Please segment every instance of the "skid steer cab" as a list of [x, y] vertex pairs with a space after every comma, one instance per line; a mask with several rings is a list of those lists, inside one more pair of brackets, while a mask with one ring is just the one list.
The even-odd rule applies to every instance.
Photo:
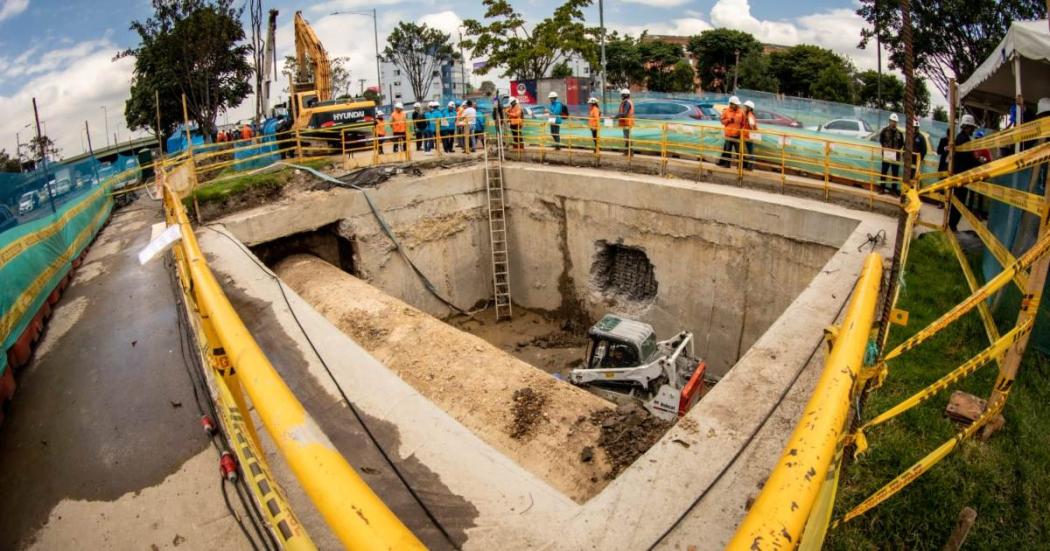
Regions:
[[589, 343], [587, 357], [584, 366], [571, 370], [569, 381], [616, 403], [638, 401], [655, 416], [672, 421], [685, 414], [705, 392], [705, 380], [706, 364], [693, 356], [692, 333], [682, 331], [672, 338], [664, 341], [657, 341], [653, 327], [646, 323], [608, 314], [588, 330]]

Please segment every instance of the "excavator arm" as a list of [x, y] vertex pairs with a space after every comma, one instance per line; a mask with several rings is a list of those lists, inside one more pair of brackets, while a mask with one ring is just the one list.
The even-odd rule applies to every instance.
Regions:
[[312, 73], [318, 101], [326, 101], [331, 99], [331, 73], [330, 62], [326, 52], [315, 33], [300, 12], [296, 12], [294, 20], [296, 59], [300, 81], [308, 73]]

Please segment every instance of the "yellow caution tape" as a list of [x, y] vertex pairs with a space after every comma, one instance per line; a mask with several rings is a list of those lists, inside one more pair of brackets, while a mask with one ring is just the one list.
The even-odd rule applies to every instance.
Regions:
[[[976, 292], [979, 287], [975, 276], [970, 266], [969, 262], [953, 232], [945, 232], [944, 234], [948, 240], [959, 263], [971, 293]], [[987, 301], [983, 301], [978, 305], [978, 309], [989, 343], [994, 343], [1001, 337], [988, 305]], [[1001, 367], [1002, 363], [1002, 358], [997, 358], [996, 361]]]
[[995, 148], [1013, 145], [1021, 142], [1050, 137], [1050, 116], [1028, 122], [1007, 130], [994, 133], [978, 139], [970, 141], [956, 147], [956, 151], [961, 152]]
[[1050, 143], [1045, 143], [1025, 151], [1001, 158], [946, 178], [937, 183], [924, 188], [920, 192], [923, 196], [931, 193], [953, 188], [1015, 172], [1050, 160]]
[[1014, 207], [1022, 209], [1042, 217], [1045, 209], [1045, 203], [1042, 196], [1001, 185], [992, 184], [988, 182], [981, 181], [968, 184], [969, 189], [985, 196], [1007, 204]]
[[1016, 273], [1027, 268], [1034, 262], [1050, 251], [1050, 234], [1038, 241], [1015, 262], [1006, 267], [977, 291], [936, 320], [884, 355], [882, 362], [889, 361], [925, 341], [970, 311], [995, 292], [1010, 282]]
[[[1007, 249], [983, 223], [967, 208], [959, 201], [957, 196], [952, 196], [951, 201], [954, 208], [962, 214], [962, 215], [973, 228], [985, 246], [1002, 266], [1006, 266], [1012, 264], [1015, 260], [1013, 256]], [[1023, 272], [1018, 272], [1014, 277], [1014, 281], [1022, 293], [1027, 286], [1027, 275]]]

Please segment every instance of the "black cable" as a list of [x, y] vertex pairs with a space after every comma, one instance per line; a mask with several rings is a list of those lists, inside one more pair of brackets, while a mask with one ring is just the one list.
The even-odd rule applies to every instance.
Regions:
[[[180, 354], [190, 382], [199, 414], [203, 417], [207, 412], [213, 420], [219, 418], [215, 405], [210, 393], [199, 358], [193, 351], [193, 346], [185, 326], [183, 302], [181, 294], [178, 289], [179, 285], [174, 276], [174, 266], [170, 256], [166, 256], [165, 262], [173, 295], [176, 303], [177, 327], [180, 343]], [[267, 523], [254, 499], [248, 499], [249, 508], [240, 492], [241, 485], [247, 493], [246, 481], [241, 478], [236, 486], [242, 504], [252, 523], [254, 531], [259, 535], [261, 522], [265, 527]], [[220, 430], [215, 432], [221, 441], [221, 445], [212, 438], [208, 439], [220, 457], [224, 449], [233, 449], [225, 434]], [[280, 548], [271, 531], [267, 528], [262, 528], [267, 537], [259, 536], [267, 550]], [[207, 407], [202, 406], [198, 385], [202, 389]], [[187, 349], [191, 351], [189, 357], [195, 358], [192, 363], [187, 359]], [[231, 515], [240, 523], [241, 521], [230, 508]]]
[[221, 477], [221, 488], [224, 501], [227, 508], [236, 521], [246, 539], [248, 540], [251, 546], [254, 551], [260, 551], [255, 541], [252, 538], [241, 520], [236, 514], [229, 499], [226, 487], [227, 480], [224, 475]]
[[[806, 360], [795, 373], [774, 404], [729, 461], [722, 468], [711, 483], [706, 487], [676, 519], [646, 550], [652, 551], [679, 525], [719, 482], [740, 457], [780, 406], [824, 342], [823, 338], [811, 352]], [[845, 298], [834, 319], [839, 317], [852, 295], [852, 290], [850, 295]]]
[[300, 321], [285, 291], [284, 286], [278, 277], [274, 274], [249, 250], [240, 242], [224, 232], [217, 230], [209, 225], [203, 225], [203, 227], [225, 238], [231, 242], [267, 275], [275, 282], [287, 307], [300, 331], [337, 389], [342, 399], [347, 405], [357, 421], [383, 458], [389, 465], [399, 480], [417, 503], [432, 523], [440, 532], [453, 548], [459, 550], [459, 546], [412, 486], [374, 434], [354, 404], [349, 398]]

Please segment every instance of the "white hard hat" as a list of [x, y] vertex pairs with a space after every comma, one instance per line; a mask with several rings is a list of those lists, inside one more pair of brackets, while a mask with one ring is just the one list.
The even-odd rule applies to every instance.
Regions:
[[749, 108], [754, 109], [755, 107], [754, 101], [748, 100], [744, 102], [744, 105]]
[[1036, 114], [1040, 114], [1050, 112], [1050, 97], [1043, 97], [1038, 100]]
[[596, 104], [598, 103], [598, 99], [594, 97], [590, 97], [588, 100], [588, 103], [592, 104]]
[[517, 98], [515, 97], [511, 97], [509, 101], [509, 103], [513, 104], [517, 104], [518, 102]]
[[376, 116], [379, 117], [384, 116], [384, 112], [381, 110], [377, 110], [376, 112]]
[[436, 101], [431, 101], [428, 103], [428, 107], [438, 107], [439, 105], [440, 104]]
[[972, 126], [977, 127], [976, 122], [974, 117], [970, 114], [965, 114], [961, 117], [960, 126]]
[[558, 96], [557, 92], [553, 91], [552, 91], [548, 94], [548, 98], [550, 99], [557, 98]]
[[899, 118], [897, 114], [896, 113], [892, 113], [889, 118], [890, 121], [895, 122], [899, 122]]
[[403, 109], [403, 103], [399, 102], [396, 102], [394, 106], [395, 109]]
[[740, 99], [736, 96], [735, 95], [730, 97], [728, 101], [730, 105], [738, 105], [738, 107], [741, 103]]
[[448, 107], [455, 107], [455, 101], [449, 101], [448, 103]]
[[620, 94], [623, 95], [627, 96], [631, 95], [631, 93], [629, 89], [625, 88], [623, 89], [621, 89]]

